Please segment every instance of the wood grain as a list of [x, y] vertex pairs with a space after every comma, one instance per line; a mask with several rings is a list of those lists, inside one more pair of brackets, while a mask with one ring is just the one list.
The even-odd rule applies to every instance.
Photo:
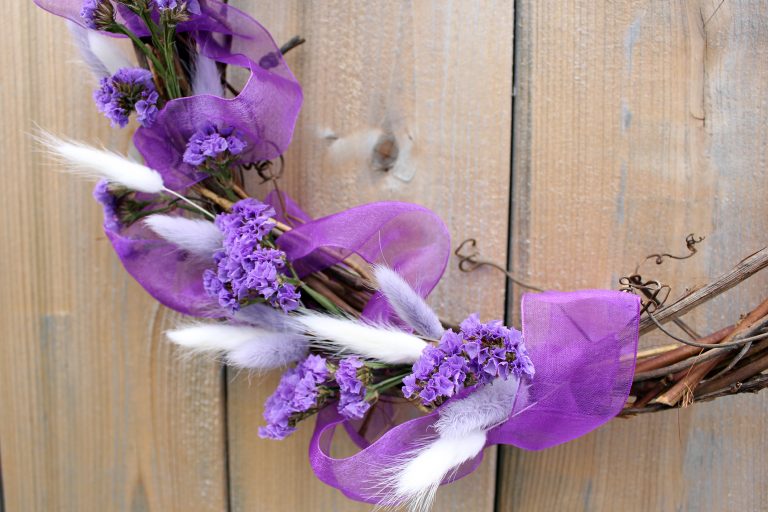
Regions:
[[[511, 125], [512, 1], [465, 2], [309, 1], [282, 2], [280, 10], [256, 1], [231, 2], [253, 14], [282, 42], [299, 33], [308, 42], [287, 56], [290, 65], [304, 87], [305, 102], [294, 142], [288, 152], [284, 185], [311, 214], [319, 216], [372, 200], [403, 200], [424, 204], [443, 216], [456, 242], [470, 236], [482, 236], [486, 253], [505, 259], [509, 189]], [[312, 425], [304, 425], [293, 439], [281, 443], [259, 440], [256, 435], [263, 401], [274, 389], [275, 377], [250, 382], [244, 376], [233, 380], [229, 389], [230, 471], [233, 509], [238, 511], [319, 510], [369, 510], [371, 506], [353, 503], [314, 479], [305, 455]], [[454, 261], [431, 301], [443, 316], [460, 319], [477, 308], [487, 318], [503, 315], [504, 281], [499, 274], [483, 271], [469, 276], [457, 272]], [[442, 490], [435, 510], [492, 511], [494, 504], [495, 450], [488, 450], [483, 468], [469, 477]], [[396, 141], [397, 159], [375, 154], [378, 141], [389, 143]]]
[[[619, 276], [630, 272], [648, 254], [662, 252], [685, 253], [684, 237], [691, 232], [708, 237], [694, 259], [642, 265], [640, 273], [670, 284], [677, 298], [689, 287], [700, 286], [730, 269], [739, 260], [764, 246], [768, 217], [766, 166], [768, 159], [768, 2], [677, 2], [521, 1], [517, 3], [516, 90], [513, 154], [512, 267], [529, 281], [548, 288], [616, 287]], [[764, 422], [768, 406], [768, 394], [724, 399], [686, 409], [614, 422], [575, 442], [539, 453], [507, 449], [502, 452], [499, 510], [638, 510], [764, 510], [768, 495], [768, 461], [762, 448], [768, 440]], [[687, 323], [706, 334], [730, 323], [764, 299], [768, 276], [760, 274], [684, 317]], [[656, 332], [643, 342], [647, 345], [667, 342]], [[517, 300], [508, 313], [516, 314]]]
[[107, 121], [95, 113], [91, 99], [92, 79], [76, 59], [64, 22], [37, 9], [32, 3], [18, 1], [4, 7], [9, 22], [0, 36], [0, 89], [2, 176], [0, 228], [0, 312], [0, 340], [3, 356], [0, 360], [0, 438], [5, 506], [7, 511], [221, 511], [227, 509], [224, 421], [223, 380], [219, 366], [200, 360], [183, 360], [162, 338], [162, 331], [179, 319], [152, 300], [123, 270], [102, 231], [100, 207], [89, 197], [92, 185], [58, 174], [29, 136], [37, 125], [59, 134], [126, 150], [128, 133], [111, 130]]

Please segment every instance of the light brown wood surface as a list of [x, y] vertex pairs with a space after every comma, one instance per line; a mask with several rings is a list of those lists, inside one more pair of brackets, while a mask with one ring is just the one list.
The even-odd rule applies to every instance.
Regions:
[[[687, 286], [701, 286], [765, 245], [768, 216], [766, 167], [768, 147], [768, 2], [570, 2], [525, 0], [517, 3], [516, 52], [516, 89], [513, 154], [512, 265], [525, 279], [548, 288], [616, 287], [619, 276], [630, 274], [645, 255], [660, 252], [685, 253], [684, 237], [690, 232], [707, 237], [696, 256], [687, 260], [644, 264], [639, 272], [672, 285], [675, 297], [683, 295]], [[682, 410], [617, 421], [572, 443], [539, 453], [503, 449], [498, 510], [621, 511], [674, 510], [709, 511], [765, 510], [768, 502], [768, 460], [762, 447], [768, 442], [768, 394], [730, 398]], [[684, 318], [704, 334], [726, 325], [764, 299], [768, 275], [760, 274]], [[665, 342], [658, 334], [643, 338], [644, 346]]]
[[[768, 128], [768, 1], [587, 2], [518, 0], [477, 1], [231, 1], [263, 22], [280, 44], [298, 33], [309, 41], [287, 57], [305, 90], [305, 102], [282, 184], [313, 216], [325, 215], [363, 202], [392, 199], [422, 203], [442, 215], [456, 243], [476, 236], [485, 257], [509, 265], [525, 280], [548, 288], [612, 287], [647, 254], [664, 251], [684, 254], [687, 233], [708, 236], [694, 259], [642, 265], [641, 273], [671, 284], [676, 294], [711, 280], [766, 243]], [[4, 184], [0, 191], [0, 348], [0, 511], [336, 511], [371, 510], [318, 483], [306, 462], [311, 421], [284, 443], [258, 439], [263, 401], [272, 391], [278, 377], [237, 375], [201, 358], [183, 358], [161, 335], [181, 317], [159, 306], [125, 274], [100, 228], [101, 216], [87, 183], [56, 174], [28, 136], [36, 127], [125, 150], [129, 134], [115, 131], [92, 107], [90, 81], [67, 40], [65, 24], [23, 0], [13, 0], [4, 10], [10, 22], [0, 36], [0, 168]], [[568, 445], [537, 453], [508, 449], [488, 450], [481, 470], [442, 490], [435, 511], [765, 510], [768, 501], [767, 394], [724, 399], [683, 410], [618, 421]], [[489, 268], [462, 275], [454, 261], [430, 301], [445, 318], [458, 319], [477, 309], [486, 319], [504, 315], [517, 322], [520, 289], [514, 288], [506, 301], [504, 277]], [[721, 328], [764, 298], [768, 274], [759, 275], [685, 317], [702, 333]], [[397, 141], [397, 157], [388, 161], [374, 155], [377, 141], [387, 138]], [[659, 334], [643, 339], [644, 346], [667, 343]], [[513, 60], [516, 78], [513, 113]]]

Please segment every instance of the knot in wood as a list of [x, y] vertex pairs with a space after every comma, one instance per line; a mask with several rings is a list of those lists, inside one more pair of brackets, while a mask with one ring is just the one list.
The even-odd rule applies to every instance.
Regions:
[[375, 170], [389, 171], [394, 165], [399, 155], [399, 148], [395, 136], [389, 133], [385, 133], [380, 136], [373, 149], [373, 155], [372, 162]]

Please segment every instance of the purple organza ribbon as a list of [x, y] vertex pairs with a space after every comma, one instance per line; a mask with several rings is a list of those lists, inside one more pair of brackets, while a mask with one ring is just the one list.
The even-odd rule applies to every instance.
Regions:
[[[134, 143], [148, 166], [160, 172], [167, 187], [180, 191], [200, 181], [205, 176], [183, 161], [183, 155], [190, 137], [207, 123], [212, 123], [220, 128], [233, 127], [239, 130], [248, 144], [246, 150], [239, 156], [243, 161], [254, 162], [274, 159], [286, 150], [291, 140], [303, 97], [300, 85], [284, 61], [278, 47], [266, 29], [247, 14], [218, 0], [200, 0], [200, 14], [192, 15], [190, 21], [179, 24], [176, 31], [192, 33], [201, 54], [215, 61], [244, 68], [251, 72], [246, 84], [236, 97], [229, 99], [209, 94], [203, 94], [171, 100], [165, 105], [152, 126], [139, 128], [134, 136]], [[37, 5], [50, 12], [84, 27], [84, 21], [79, 15], [83, 0], [34, 0]], [[146, 30], [141, 21], [123, 6], [119, 6], [117, 20], [126, 25], [139, 35], [146, 35]]]
[[[570, 441], [595, 429], [618, 414], [626, 402], [633, 376], [638, 337], [639, 297], [626, 293], [602, 290], [587, 290], [574, 292], [551, 292], [525, 295], [522, 303], [524, 339], [537, 374], [520, 391], [508, 420], [489, 432], [486, 445], [507, 444], [530, 450], [539, 450]], [[382, 491], [382, 467], [418, 447], [423, 441], [436, 435], [433, 427], [440, 411], [395, 425], [379, 426], [376, 430], [386, 432], [372, 443], [356, 443], [364, 448], [348, 458], [332, 457], [332, 443], [335, 428], [346, 421], [331, 407], [326, 407], [318, 416], [309, 451], [310, 463], [319, 479], [337, 488], [352, 499], [375, 503], [379, 501]], [[475, 470], [481, 461], [482, 454], [463, 465], [445, 483], [461, 478]]]
[[182, 159], [189, 138], [208, 122], [220, 127], [235, 127], [247, 143], [246, 150], [238, 156], [244, 163], [272, 160], [282, 154], [289, 145], [302, 102], [302, 89], [284, 61], [278, 48], [267, 30], [246, 14], [232, 7], [213, 0], [209, 0], [200, 4], [206, 20], [205, 30], [197, 29], [195, 35], [201, 54], [215, 61], [248, 69], [250, 74], [246, 84], [235, 98], [229, 99], [209, 94], [204, 94], [172, 100], [167, 103], [152, 126], [139, 128], [134, 137], [134, 143], [149, 167], [158, 170], [163, 176], [166, 186], [178, 190], [188, 187], [205, 177]]
[[[508, 421], [489, 431], [487, 445], [508, 444], [531, 450], [543, 449], [580, 437], [608, 421], [620, 411], [627, 398], [634, 369], [638, 333], [639, 299], [631, 294], [601, 290], [591, 290], [568, 293], [550, 292], [523, 296], [523, 335], [536, 371], [535, 378], [522, 387]], [[425, 297], [441, 278], [450, 254], [450, 238], [441, 220], [431, 211], [413, 204], [386, 202], [368, 204], [313, 221], [287, 195], [280, 199], [274, 192], [267, 199], [282, 221], [297, 220], [304, 222], [277, 240], [302, 275], [327, 267], [355, 253], [371, 263], [386, 263], [395, 269]], [[332, 406], [319, 412], [309, 452], [311, 466], [320, 480], [341, 490], [348, 498], [375, 503], [381, 494], [380, 467], [416, 448], [424, 439], [435, 435], [432, 427], [440, 412], [404, 421], [396, 416], [410, 409], [409, 405], [389, 403], [376, 407], [364, 434], [358, 433], [361, 424], [345, 421]], [[138, 260], [133, 258], [134, 245], [129, 252], [121, 252], [121, 245], [112, 240], [128, 271], [158, 300], [183, 312], [195, 303], [204, 314], [209, 300], [199, 286], [201, 268], [163, 248], [161, 241], [143, 241], [140, 249], [148, 251]], [[348, 458], [334, 458], [332, 447], [335, 428], [343, 425], [361, 450]], [[388, 321], [395, 317], [380, 297], [374, 297], [365, 310], [367, 318]], [[147, 271], [136, 273], [138, 262], [148, 258], [162, 262], [155, 276], [158, 281], [146, 281]], [[481, 462], [482, 454], [459, 468], [446, 483], [470, 474]], [[169, 275], [178, 281], [169, 284]]]
[[[539, 450], [569, 441], [590, 432], [618, 414], [626, 402], [633, 376], [638, 338], [640, 303], [636, 295], [606, 290], [587, 290], [574, 292], [551, 292], [525, 295], [522, 302], [523, 336], [537, 375], [522, 387], [508, 420], [489, 432], [487, 445], [507, 444], [530, 450]], [[425, 297], [441, 277], [450, 254], [450, 241], [445, 226], [433, 212], [417, 206], [401, 203], [377, 203], [366, 205], [313, 221], [286, 195], [282, 202], [272, 193], [267, 200], [279, 213], [281, 220], [298, 219], [305, 223], [279, 238], [278, 243], [303, 275], [331, 265], [354, 253], [373, 263], [386, 263], [395, 269]], [[337, 488], [352, 499], [376, 503], [381, 495], [381, 467], [413, 450], [425, 439], [436, 435], [432, 427], [440, 412], [399, 422], [394, 414], [382, 414], [377, 405], [363, 435], [358, 432], [361, 423], [349, 422], [339, 415], [335, 407], [326, 407], [318, 415], [309, 451], [311, 467], [321, 481]], [[361, 450], [348, 458], [334, 458], [331, 451], [336, 426], [343, 426]], [[367, 318], [391, 322], [395, 317], [381, 297], [375, 297], [364, 310]], [[481, 462], [482, 454], [460, 467], [446, 482], [453, 481], [474, 471]], [[321, 251], [328, 248], [335, 249], [332, 253]], [[388, 403], [385, 411], [394, 408]]]
[[[178, 32], [190, 32], [197, 42], [201, 54], [216, 61], [248, 69], [250, 76], [241, 92], [235, 98], [229, 99], [207, 94], [175, 99], [167, 103], [152, 126], [139, 128], [132, 139], [148, 166], [162, 174], [165, 186], [180, 192], [201, 180], [204, 176], [182, 160], [188, 139], [208, 122], [221, 127], [235, 127], [249, 144], [240, 157], [245, 161], [271, 160], [282, 154], [290, 142], [302, 101], [301, 87], [285, 63], [277, 46], [266, 29], [245, 13], [218, 0], [200, 0], [200, 13], [178, 26]], [[140, 221], [126, 228], [110, 218], [112, 207], [108, 196], [97, 197], [105, 208], [105, 232], [126, 270], [159, 302], [186, 315], [208, 317], [226, 315], [207, 295], [202, 287], [202, 270], [214, 264], [191, 259], [173, 245], [157, 237]], [[83, 0], [34, 0], [37, 5], [84, 27], [80, 12]], [[141, 21], [123, 6], [118, 5], [117, 19], [139, 35], [147, 35]]]
[[[450, 236], [442, 220], [431, 210], [415, 204], [396, 202], [380, 202], [363, 205], [313, 221], [290, 197], [283, 195], [282, 203], [277, 193], [272, 192], [265, 201], [275, 208], [279, 221], [294, 225], [293, 218], [305, 222], [279, 238], [277, 242], [294, 266], [298, 274], [302, 277], [331, 266], [355, 254], [372, 264], [384, 264], [400, 273], [423, 297], [427, 296], [437, 284], [444, 273], [450, 254]], [[395, 316], [385, 300], [378, 292], [366, 305], [363, 316], [372, 321], [392, 322]]]

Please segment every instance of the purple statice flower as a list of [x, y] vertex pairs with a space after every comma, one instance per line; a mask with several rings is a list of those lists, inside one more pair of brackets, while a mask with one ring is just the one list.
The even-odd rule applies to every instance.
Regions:
[[84, 0], [80, 15], [88, 28], [96, 30], [102, 30], [111, 26], [115, 21], [115, 13], [114, 8], [110, 0]]
[[159, 11], [178, 10], [184, 13], [201, 14], [199, 2], [198, 0], [188, 0], [184, 1], [174, 0], [153, 0], [154, 5]]
[[214, 254], [215, 270], [205, 270], [203, 277], [204, 288], [209, 295], [217, 298], [220, 305], [236, 312], [244, 302], [266, 302], [286, 312], [296, 309], [299, 304], [300, 294], [284, 273], [286, 266], [286, 256], [284, 252], [264, 244], [265, 238], [276, 224], [271, 218], [276, 212], [269, 206], [255, 199], [249, 198], [235, 203], [230, 213], [219, 215], [215, 222], [224, 235], [223, 249]]
[[109, 189], [109, 184], [107, 180], [100, 180], [95, 187], [93, 191], [93, 198], [102, 205], [104, 217], [104, 228], [110, 231], [117, 231], [120, 227], [120, 221], [118, 211], [117, 198], [113, 195]]
[[215, 170], [227, 167], [237, 160], [237, 155], [241, 154], [247, 146], [242, 133], [231, 126], [219, 129], [213, 123], [206, 123], [203, 127], [192, 135], [187, 144], [183, 157], [185, 163], [207, 170]]
[[135, 110], [137, 114], [137, 119], [142, 126], [149, 127], [154, 123], [159, 112], [157, 106], [159, 95], [155, 87], [151, 72], [140, 68], [122, 68], [113, 75], [101, 79], [99, 87], [94, 92], [94, 99], [100, 112], [110, 119], [113, 126], [125, 127], [128, 122], [130, 113]]
[[358, 357], [348, 357], [340, 360], [338, 368], [335, 374], [335, 379], [339, 386], [339, 397], [338, 410], [341, 415], [348, 419], [362, 418], [371, 405], [365, 398], [367, 390], [363, 381], [360, 377], [360, 370], [364, 368], [364, 364]]
[[296, 430], [295, 425], [309, 413], [321, 406], [323, 401], [330, 395], [327, 387], [323, 385], [328, 379], [329, 373], [324, 357], [316, 355], [310, 355], [295, 367], [288, 370], [284, 373], [275, 391], [266, 401], [264, 415], [267, 425], [259, 428], [259, 437], [282, 440]]
[[499, 321], [481, 323], [477, 315], [473, 314], [461, 323], [458, 333], [449, 330], [444, 333], [437, 347], [427, 347], [413, 366], [411, 374], [404, 378], [402, 391], [407, 398], [418, 397], [425, 406], [436, 406], [468, 387], [487, 384], [498, 378], [505, 380], [511, 375], [518, 376], [533, 376], [534, 369], [526, 349], [520, 332], [505, 326]]
[[163, 10], [174, 9], [178, 7], [178, 2], [175, 0], [154, 0], [154, 3], [159, 10]]

